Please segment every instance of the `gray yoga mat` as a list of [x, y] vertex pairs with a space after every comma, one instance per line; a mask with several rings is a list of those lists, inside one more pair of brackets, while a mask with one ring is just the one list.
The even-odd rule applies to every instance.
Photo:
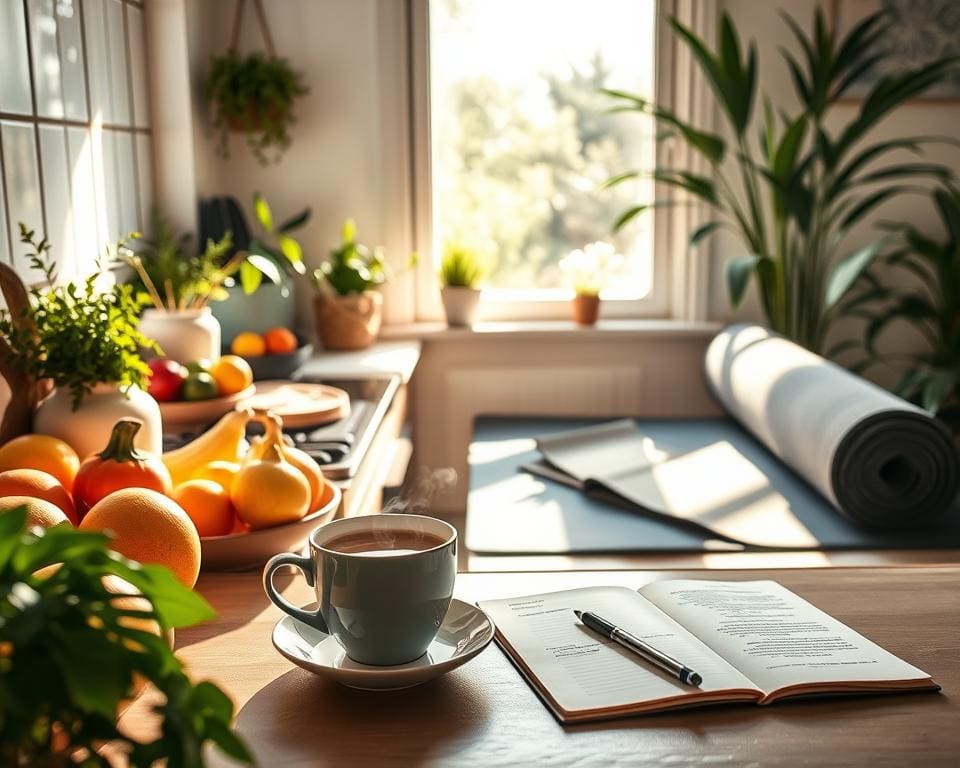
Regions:
[[960, 460], [951, 433], [939, 422], [920, 409], [840, 367], [757, 325], [732, 325], [720, 332], [707, 348], [704, 374], [715, 397], [735, 420], [826, 498], [842, 515], [861, 526], [878, 529], [901, 529], [929, 525], [953, 510], [960, 483]]
[[[470, 452], [470, 487], [466, 532], [466, 547], [477, 554], [540, 554], [658, 552], [676, 551], [699, 552], [745, 549], [740, 545], [706, 533], [700, 525], [647, 514], [609, 494], [582, 492], [564, 484], [522, 471], [521, 466], [541, 461], [535, 438], [602, 423], [595, 419], [538, 419], [483, 416], [476, 421]], [[803, 548], [854, 549], [938, 548], [960, 546], [960, 515], [950, 514], [937, 523], [914, 530], [888, 531], [865, 529], [839, 514], [823, 496], [731, 419], [699, 420], [637, 420], [637, 428], [652, 441], [652, 449], [682, 456], [721, 444], [730, 445], [768, 479], [771, 491], [785, 500], [796, 526], [807, 533], [811, 543]], [[737, 515], [745, 504], [764, 498], [764, 490], [753, 489], [749, 498], [726, 499], [702, 519], [716, 523]]]

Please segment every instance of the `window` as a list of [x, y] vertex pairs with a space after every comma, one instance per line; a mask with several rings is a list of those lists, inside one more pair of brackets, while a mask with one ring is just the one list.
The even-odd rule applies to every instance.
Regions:
[[20, 220], [38, 232], [44, 232], [53, 245], [52, 254], [65, 278], [89, 272], [104, 245], [145, 226], [152, 199], [151, 131], [147, 95], [142, 3], [131, 0], [0, 0], [0, 251], [0, 258], [13, 265], [25, 279], [36, 280], [22, 256], [18, 227]]
[[610, 100], [598, 91], [614, 87], [654, 98], [656, 50], [656, 2], [646, 0], [428, 0], [432, 247], [435, 263], [428, 266], [433, 280], [445, 242], [467, 243], [487, 255], [490, 270], [484, 302], [488, 318], [566, 316], [570, 290], [558, 265], [564, 255], [597, 240], [611, 242], [623, 257], [621, 268], [603, 295], [624, 314], [642, 314], [652, 296], [654, 284], [653, 216], [641, 216], [615, 236], [611, 226], [625, 207], [653, 198], [653, 185], [647, 179], [601, 191], [600, 186], [608, 178], [627, 169], [653, 168], [655, 151], [654, 128], [634, 115], [609, 114]]

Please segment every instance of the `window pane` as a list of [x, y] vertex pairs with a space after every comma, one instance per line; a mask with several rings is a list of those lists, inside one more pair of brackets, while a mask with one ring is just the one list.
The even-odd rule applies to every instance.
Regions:
[[59, 41], [61, 75], [64, 109], [67, 118], [77, 120], [87, 120], [87, 111], [84, 78], [84, 55], [80, 17], [80, 0], [56, 0], [57, 18]]
[[[0, 261], [10, 264], [9, 243], [6, 216], [6, 204], [2, 184], [0, 184]], [[0, 156], [0, 177], [4, 172], [2, 158]], [[1, 302], [3, 297], [0, 297]]]
[[46, 236], [52, 244], [50, 255], [57, 263], [62, 277], [76, 276], [75, 242], [70, 194], [70, 179], [64, 129], [59, 126], [41, 125], [39, 129], [42, 174], [47, 226]]
[[68, 128], [67, 133], [71, 188], [72, 205], [74, 212], [76, 251], [78, 259], [78, 269], [83, 272], [93, 269], [99, 250], [97, 200], [95, 189], [93, 165], [93, 147], [89, 131], [83, 128]]
[[121, 125], [132, 125], [131, 116], [126, 54], [125, 28], [123, 18], [123, 4], [118, 0], [107, 0], [106, 11], [108, 52], [109, 56], [111, 100], [112, 109], [110, 122]]
[[57, 41], [57, 24], [52, 0], [30, 0], [29, 4], [34, 78], [37, 101], [37, 113], [42, 116], [57, 118], [64, 118], [64, 107], [61, 92], [60, 65]]
[[151, 210], [153, 203], [153, 178], [152, 149], [150, 137], [139, 133], [136, 138], [137, 144], [137, 157], [140, 205], [140, 231], [144, 231], [150, 228], [151, 218]]
[[652, 275], [652, 220], [642, 218], [615, 237], [611, 226], [622, 209], [652, 194], [649, 180], [598, 191], [604, 179], [630, 168], [652, 169], [654, 146], [653, 128], [639, 128], [635, 116], [606, 114], [611, 101], [597, 91], [615, 87], [652, 98], [654, 83], [656, 3], [646, 0], [430, 0], [431, 107], [435, 254], [439, 257], [444, 241], [464, 242], [490, 254], [492, 269], [488, 284], [500, 289], [552, 289], [559, 298], [565, 285], [558, 263], [568, 253], [596, 240], [610, 241], [625, 258], [622, 273], [605, 295], [615, 298], [638, 298], [649, 292]]
[[30, 91], [26, 28], [22, 0], [0, 0], [0, 110], [25, 114], [31, 114], [32, 110]]
[[121, 237], [139, 229], [138, 191], [136, 181], [135, 163], [133, 145], [133, 136], [129, 133], [116, 132], [117, 155], [116, 174], [119, 202], [119, 220], [120, 228], [116, 236]]
[[0, 125], [0, 137], [3, 143], [8, 210], [13, 239], [13, 265], [25, 280], [34, 281], [38, 278], [23, 255], [23, 248], [19, 242], [19, 221], [39, 233], [44, 231], [34, 130], [31, 124], [3, 121]]
[[130, 54], [130, 75], [133, 93], [134, 124], [139, 127], [149, 127], [149, 108], [147, 96], [146, 70], [144, 44], [143, 16], [141, 10], [131, 5], [127, 5], [127, 30]]

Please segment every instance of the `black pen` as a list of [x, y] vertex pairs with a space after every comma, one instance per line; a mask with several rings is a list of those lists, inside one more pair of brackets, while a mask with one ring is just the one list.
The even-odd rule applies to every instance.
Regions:
[[664, 671], [676, 677], [683, 683], [696, 687], [702, 683], [702, 676], [676, 659], [662, 652], [628, 632], [597, 615], [590, 612], [573, 610], [577, 617], [589, 629], [601, 635], [610, 639]]

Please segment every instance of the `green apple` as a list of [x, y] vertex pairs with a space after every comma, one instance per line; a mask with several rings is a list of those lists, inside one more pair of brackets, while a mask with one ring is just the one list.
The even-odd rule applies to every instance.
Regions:
[[210, 374], [205, 372], [192, 372], [186, 378], [183, 383], [182, 392], [183, 399], [189, 401], [196, 401], [205, 400], [217, 397], [218, 393], [218, 387], [216, 382]]
[[211, 373], [212, 364], [210, 360], [205, 358], [187, 362], [185, 367], [189, 373]]

